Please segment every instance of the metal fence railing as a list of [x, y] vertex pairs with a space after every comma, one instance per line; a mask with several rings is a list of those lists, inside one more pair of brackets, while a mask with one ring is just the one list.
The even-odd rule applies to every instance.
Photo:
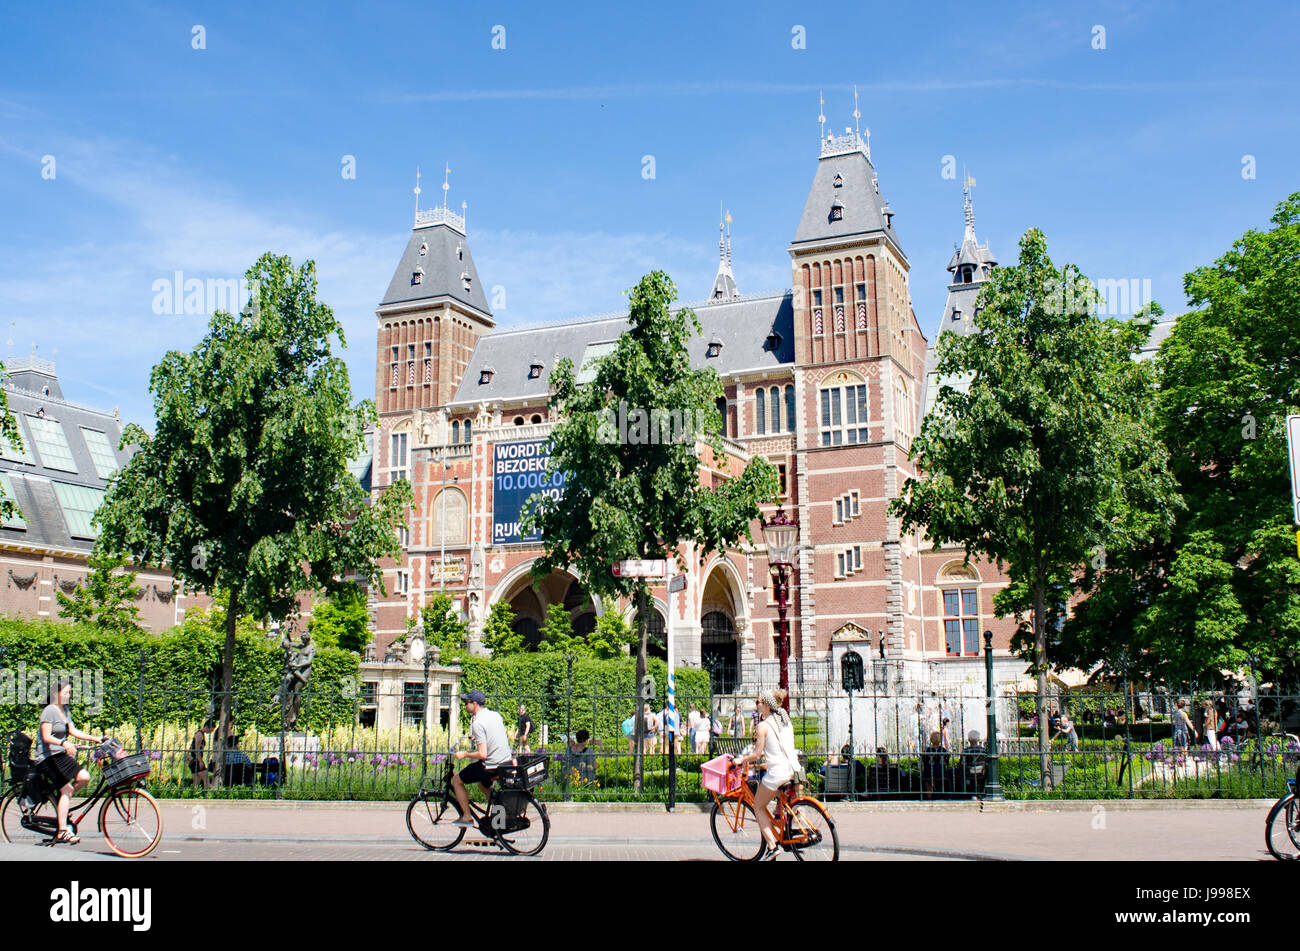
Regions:
[[[1062, 692], [1050, 702], [1046, 752], [1040, 751], [1033, 697], [999, 687], [991, 700], [971, 683], [937, 686], [902, 694], [860, 692], [850, 696], [825, 680], [803, 684], [792, 677], [791, 716], [812, 792], [833, 800], [963, 799], [987, 795], [992, 763], [987, 736], [990, 707], [996, 716], [998, 778], [1006, 798], [1211, 798], [1278, 797], [1300, 763], [1300, 696], [1280, 693]], [[468, 722], [457, 698], [445, 728], [437, 717], [404, 716], [393, 730], [362, 725], [363, 698], [356, 689], [307, 690], [297, 731], [282, 728], [279, 690], [236, 687], [230, 698], [238, 750], [206, 786], [196, 781], [194, 734], [219, 709], [221, 697], [206, 684], [162, 689], [142, 676], [129, 683], [106, 683], [96, 704], [73, 704], [73, 721], [92, 732], [113, 734], [133, 751], [148, 752], [155, 766], [147, 785], [158, 795], [188, 797], [398, 799], [412, 796], [426, 776], [439, 776], [448, 751], [463, 740]], [[489, 694], [489, 705], [503, 715], [513, 739], [520, 703], [538, 727], [528, 748], [551, 754], [550, 777], [539, 793], [545, 799], [665, 801], [669, 796], [668, 738], [655, 731], [646, 741], [641, 788], [634, 788], [632, 740], [623, 728], [648, 702], [657, 714], [665, 698], [581, 692], [570, 676], [557, 692], [499, 691]], [[692, 710], [710, 725], [677, 740], [676, 800], [704, 800], [699, 766], [715, 755], [742, 751], [754, 736], [754, 689], [741, 693], [676, 696], [684, 727]], [[34, 733], [41, 708], [38, 703], [0, 705], [0, 728]], [[200, 762], [212, 756], [210, 737]]]

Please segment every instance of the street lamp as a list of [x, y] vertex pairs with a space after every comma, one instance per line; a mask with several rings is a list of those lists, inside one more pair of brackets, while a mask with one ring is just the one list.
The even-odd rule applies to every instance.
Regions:
[[789, 707], [788, 658], [788, 626], [787, 613], [789, 574], [792, 568], [791, 556], [798, 537], [799, 523], [789, 519], [780, 506], [772, 519], [763, 523], [763, 532], [770, 570], [773, 574], [778, 605], [779, 630], [780, 687], [787, 694], [783, 706], [788, 713]]
[[996, 697], [994, 683], [992, 631], [987, 629], [984, 633], [985, 651], [987, 714], [987, 759], [988, 765], [984, 792], [986, 800], [993, 801], [1002, 801], [1004, 797], [999, 775], [999, 758], [1000, 752], [997, 741]]

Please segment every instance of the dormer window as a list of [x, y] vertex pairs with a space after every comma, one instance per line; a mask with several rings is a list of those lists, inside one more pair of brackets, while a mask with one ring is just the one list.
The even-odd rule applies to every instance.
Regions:
[[413, 286], [422, 284], [423, 271], [422, 267], [417, 266], [417, 268], [412, 272], [411, 279], [411, 284]]
[[706, 357], [712, 358], [720, 355], [723, 344], [719, 341], [714, 340], [708, 344], [706, 352]]
[[535, 361], [530, 364], [528, 376], [529, 379], [535, 379], [540, 378], [543, 368], [543, 364], [539, 362]]
[[456, 252], [458, 260], [463, 260], [463, 246], [457, 246]]
[[428, 249], [427, 241], [420, 246], [418, 252], [420, 256], [426, 256]]
[[774, 353], [779, 347], [782, 339], [780, 334], [775, 331], [771, 331], [767, 336], [764, 348]]
[[843, 185], [843, 180], [841, 175], [837, 173], [833, 180], [833, 187], [837, 188], [841, 188]]
[[465, 292], [470, 292], [472, 282], [468, 273], [462, 272], [461, 279]]
[[478, 384], [483, 385], [491, 383], [495, 370], [491, 367], [486, 367], [481, 370]]
[[973, 276], [973, 272], [971, 266], [964, 266], [962, 269], [962, 277], [963, 283], [971, 283]]
[[844, 207], [840, 201], [836, 200], [833, 203], [830, 210], [829, 219], [831, 221], [837, 221], [842, 220]]
[[962, 314], [961, 310], [958, 308], [954, 308], [952, 315], [952, 320], [955, 322], [961, 320]]

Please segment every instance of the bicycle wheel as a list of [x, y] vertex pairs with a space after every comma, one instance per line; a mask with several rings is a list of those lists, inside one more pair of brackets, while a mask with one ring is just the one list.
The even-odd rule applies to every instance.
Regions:
[[99, 812], [99, 828], [110, 849], [119, 856], [133, 858], [146, 856], [156, 848], [162, 837], [162, 821], [160, 811], [155, 800], [144, 790], [132, 787], [124, 787], [110, 792]]
[[732, 861], [756, 861], [763, 850], [764, 841], [754, 810], [749, 803], [739, 798], [727, 798], [720, 801], [715, 797], [710, 816], [710, 824], [714, 840], [722, 852]]
[[448, 851], [458, 845], [465, 835], [466, 827], [454, 825], [454, 821], [461, 816], [459, 804], [453, 799], [444, 800], [442, 792], [438, 791], [435, 795], [418, 795], [409, 803], [406, 815], [406, 825], [411, 836], [426, 849], [433, 851]]
[[787, 837], [792, 852], [798, 861], [838, 861], [839, 855], [838, 835], [834, 823], [820, 802], [810, 797], [801, 797], [793, 802], [787, 815]]
[[1273, 805], [1266, 821], [1266, 844], [1269, 852], [1278, 860], [1300, 860], [1300, 828], [1296, 827], [1300, 819], [1300, 807], [1294, 795], [1288, 795]]
[[[0, 833], [6, 843], [25, 845], [36, 845], [48, 842], [54, 832], [33, 831], [22, 825], [23, 814], [19, 800], [20, 790], [11, 790], [0, 803]], [[54, 807], [49, 801], [44, 801], [28, 814], [53, 830], [56, 822], [56, 815]]]
[[[544, 807], [532, 794], [527, 793], [522, 818], [511, 820], [512, 825], [526, 822], [525, 827], [498, 834], [497, 839], [506, 850], [516, 855], [534, 856], [541, 852], [545, 846], [549, 837], [549, 817]], [[500, 808], [499, 803], [493, 802], [492, 810]]]

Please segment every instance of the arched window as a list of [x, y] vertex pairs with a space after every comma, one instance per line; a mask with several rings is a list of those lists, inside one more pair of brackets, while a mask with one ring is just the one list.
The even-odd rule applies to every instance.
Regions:
[[454, 487], [449, 487], [437, 493], [430, 506], [429, 519], [430, 529], [427, 541], [431, 547], [452, 546], [462, 546], [468, 543], [468, 506], [466, 497], [462, 491]]
[[795, 391], [793, 385], [786, 385], [784, 391], [786, 407], [786, 431], [794, 432], [795, 424]]
[[775, 386], [770, 389], [771, 417], [771, 429], [774, 434], [781, 432], [781, 419], [780, 388]]
[[471, 443], [471, 421], [467, 419], [464, 423], [463, 432], [463, 443]]
[[761, 387], [757, 389], [755, 396], [755, 404], [756, 434], [761, 435], [765, 434], [766, 418], [766, 391]]
[[864, 443], [868, 441], [868, 421], [869, 415], [867, 386], [860, 376], [846, 371], [830, 374], [824, 381], [820, 390], [820, 445], [827, 446]]
[[460, 421], [453, 421], [451, 429], [451, 440], [452, 444], [460, 442]]
[[727, 401], [725, 397], [719, 397], [716, 401], [715, 405], [720, 418], [720, 433], [725, 436], [730, 434], [728, 432], [727, 407]]
[[531, 417], [531, 423], [536, 424], [540, 424], [542, 421], [542, 417], [536, 414]]
[[522, 616], [517, 618], [512, 626], [513, 631], [522, 638], [524, 649], [535, 652], [541, 641], [541, 635], [540, 626], [535, 618]]

